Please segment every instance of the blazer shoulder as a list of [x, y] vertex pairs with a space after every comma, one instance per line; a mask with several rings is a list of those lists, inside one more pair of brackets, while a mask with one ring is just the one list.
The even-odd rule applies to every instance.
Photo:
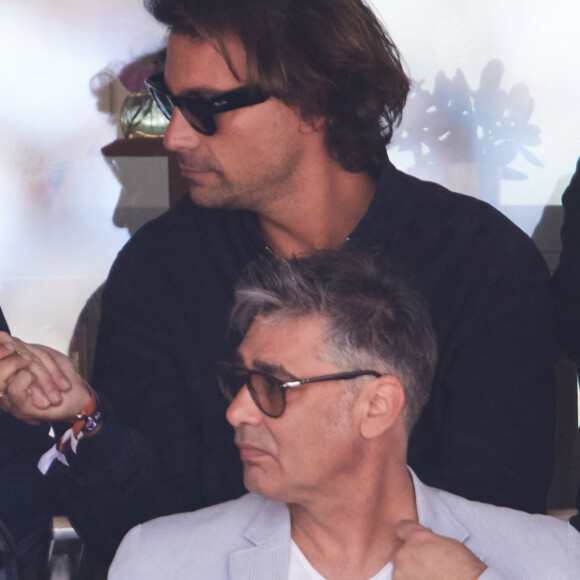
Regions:
[[257, 494], [246, 494], [240, 498], [208, 507], [192, 512], [171, 515], [158, 518], [141, 525], [143, 534], [154, 537], [170, 534], [172, 536], [183, 534], [205, 536], [217, 531], [226, 529], [233, 535], [241, 533], [260, 510], [270, 502]]
[[455, 518], [461, 522], [469, 533], [464, 544], [492, 569], [509, 578], [522, 578], [535, 577], [561, 579], [574, 578], [580, 567], [580, 534], [568, 523], [551, 516], [540, 514], [531, 514], [511, 509], [469, 500], [440, 490], [433, 490], [439, 499], [445, 503]]
[[180, 577], [185, 570], [193, 577], [212, 579], [227, 578], [228, 557], [231, 552], [249, 547], [253, 544], [246, 536], [246, 531], [255, 519], [265, 512], [278, 509], [274, 503], [254, 494], [247, 494], [241, 498], [192, 512], [171, 515], [158, 518], [135, 527], [125, 537], [118, 550], [109, 573], [109, 579], [137, 580]]

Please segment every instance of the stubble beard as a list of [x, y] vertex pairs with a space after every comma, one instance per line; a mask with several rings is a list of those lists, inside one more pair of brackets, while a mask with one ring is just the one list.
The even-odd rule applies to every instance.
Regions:
[[255, 199], [260, 196], [260, 193], [252, 189], [239, 190], [229, 181], [216, 174], [218, 178], [214, 184], [210, 186], [197, 182], [194, 180], [189, 179], [189, 195], [193, 202], [202, 207], [210, 209], [237, 210], [242, 210], [257, 211], [259, 204], [256, 203]]
[[210, 209], [239, 210], [251, 211], [259, 214], [265, 212], [266, 208], [293, 193], [294, 169], [292, 165], [284, 164], [276, 168], [265, 167], [263, 172], [252, 179], [234, 181], [220, 168], [207, 165], [201, 170], [211, 174], [212, 178], [208, 184], [205, 180], [188, 177], [190, 198], [198, 205]]

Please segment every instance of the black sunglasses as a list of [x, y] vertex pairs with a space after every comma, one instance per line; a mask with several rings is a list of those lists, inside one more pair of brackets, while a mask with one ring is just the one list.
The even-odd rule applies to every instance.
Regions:
[[226, 362], [217, 362], [216, 367], [220, 388], [227, 399], [231, 402], [244, 385], [248, 388], [251, 398], [261, 412], [270, 417], [277, 418], [283, 414], [286, 403], [286, 390], [306, 384], [318, 382], [353, 379], [362, 376], [369, 375], [380, 377], [380, 373], [370, 370], [346, 372], [303, 379], [298, 379], [284, 382], [269, 373], [253, 370], [234, 364]]
[[170, 120], [174, 107], [177, 107], [191, 126], [200, 133], [208, 136], [215, 134], [217, 130], [214, 115], [220, 113], [258, 104], [267, 100], [268, 96], [258, 89], [244, 86], [225, 92], [210, 98], [198, 97], [176, 96], [169, 91], [165, 83], [163, 72], [148, 78], [145, 82], [146, 88], [165, 116]]

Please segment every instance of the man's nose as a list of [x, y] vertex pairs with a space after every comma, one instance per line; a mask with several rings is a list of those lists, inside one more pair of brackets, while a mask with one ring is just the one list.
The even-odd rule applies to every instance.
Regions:
[[166, 130], [163, 142], [166, 149], [177, 152], [181, 151], [194, 149], [198, 147], [203, 136], [188, 123], [184, 116], [178, 108], [174, 107], [169, 125]]
[[256, 425], [260, 423], [262, 419], [262, 414], [252, 399], [248, 389], [246, 385], [244, 385], [231, 402], [226, 412], [226, 417], [228, 421], [234, 428], [243, 423]]

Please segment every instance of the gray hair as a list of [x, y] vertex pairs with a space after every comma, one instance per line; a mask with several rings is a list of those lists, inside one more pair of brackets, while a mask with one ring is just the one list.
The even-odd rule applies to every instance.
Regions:
[[427, 305], [422, 296], [400, 277], [393, 275], [385, 260], [377, 253], [348, 250], [334, 251], [326, 250], [304, 258], [258, 260], [249, 266], [236, 288], [232, 320], [233, 326], [244, 334], [256, 317], [289, 320], [310, 315], [321, 315], [329, 321], [325, 335], [327, 352], [331, 361], [342, 370], [372, 370], [397, 376], [402, 382], [405, 392], [405, 423], [409, 433], [428, 398], [437, 358], [436, 344]]

